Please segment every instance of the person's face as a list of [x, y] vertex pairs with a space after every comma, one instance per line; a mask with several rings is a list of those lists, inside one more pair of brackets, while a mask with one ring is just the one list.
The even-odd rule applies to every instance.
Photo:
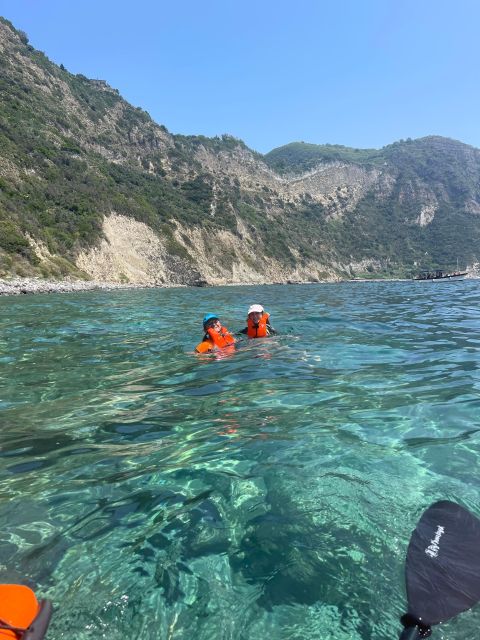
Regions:
[[221, 330], [221, 324], [219, 320], [217, 319], [213, 319], [207, 324], [206, 329], [213, 328], [216, 332], [220, 332]]
[[251, 312], [249, 315], [249, 317], [254, 324], [258, 324], [262, 314], [259, 312]]

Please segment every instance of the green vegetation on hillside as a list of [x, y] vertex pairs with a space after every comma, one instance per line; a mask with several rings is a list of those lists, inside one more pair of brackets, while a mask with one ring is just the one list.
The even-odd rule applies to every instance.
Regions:
[[259, 159], [262, 158], [261, 154], [250, 150], [242, 140], [231, 135], [227, 134], [210, 138], [201, 135], [197, 136], [187, 136], [176, 134], [175, 139], [183, 144], [191, 152], [202, 146], [209, 150], [213, 151], [217, 153], [222, 152], [231, 152], [238, 148], [245, 150], [252, 154]]
[[[470, 212], [480, 208], [480, 151], [456, 141], [435, 137], [401, 141], [380, 149], [354, 149], [338, 145], [293, 143], [272, 151], [263, 158], [230, 134], [215, 137], [170, 135], [164, 126], [156, 125], [145, 111], [131, 106], [103, 81], [70, 74], [29, 45], [27, 35], [15, 31], [7, 21], [0, 19], [0, 29], [5, 37], [8, 52], [0, 60], [0, 273], [44, 272], [29, 242], [30, 237], [44, 244], [53, 257], [50, 267], [55, 274], [78, 273], [73, 263], [79, 250], [100, 242], [104, 216], [114, 211], [146, 223], [164, 238], [173, 260], [190, 261], [188, 250], [174, 238], [175, 220], [187, 228], [202, 228], [207, 246], [223, 269], [231, 269], [235, 256], [232, 249], [219, 253], [213, 239], [217, 230], [228, 230], [244, 243], [252, 267], [261, 270], [264, 258], [274, 258], [288, 269], [309, 261], [325, 264], [345, 265], [362, 262], [369, 265], [366, 275], [410, 275], [422, 268], [445, 268], [459, 260], [463, 263], [476, 260], [480, 237], [480, 217]], [[328, 202], [340, 202], [341, 213], [331, 211], [306, 193], [290, 198], [275, 190], [274, 183], [249, 182], [229, 169], [219, 175], [201, 163], [208, 154], [217, 154], [219, 166], [230, 155], [247, 160], [249, 172], [262, 161], [284, 176], [299, 175], [328, 162], [350, 163], [386, 177], [367, 192], [353, 208], [339, 186]], [[419, 226], [419, 216], [431, 208], [436, 213], [426, 226]], [[191, 247], [191, 241], [185, 233], [182, 241]], [[248, 229], [245, 238], [238, 228]]]
[[338, 161], [369, 165], [378, 163], [382, 160], [380, 152], [374, 149], [356, 149], [343, 146], [330, 144], [318, 145], [301, 142], [294, 142], [273, 150], [264, 156], [264, 159], [270, 167], [282, 174], [289, 173], [300, 174], [310, 170], [322, 163]]

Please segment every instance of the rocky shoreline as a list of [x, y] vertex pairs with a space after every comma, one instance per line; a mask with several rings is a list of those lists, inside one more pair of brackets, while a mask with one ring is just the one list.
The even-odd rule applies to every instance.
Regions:
[[[58, 281], [46, 280], [39, 278], [20, 278], [0, 279], [0, 296], [30, 294], [61, 293], [66, 293], [82, 291], [103, 290], [134, 289], [157, 288], [173, 288], [189, 286], [203, 287], [216, 286], [205, 281], [199, 281], [190, 285], [181, 284], [151, 283], [127, 283], [125, 284], [93, 280], [91, 281], [69, 280]], [[315, 284], [319, 282], [307, 282], [286, 280], [285, 282], [267, 282], [263, 284], [291, 285], [294, 284]], [[228, 283], [223, 286], [247, 286], [259, 283], [245, 282], [237, 282], [235, 283]]]
[[[29, 294], [66, 293], [82, 291], [103, 290], [161, 288], [182, 287], [189, 286], [184, 284], [146, 283], [117, 283], [93, 280], [92, 281], [70, 280], [55, 281], [38, 278], [16, 278], [0, 279], [0, 296]], [[410, 279], [394, 278], [350, 278], [352, 279], [337, 280], [333, 282], [376, 282], [399, 281], [410, 281]], [[264, 284], [290, 285], [295, 284], [313, 284], [324, 283], [333, 281], [292, 281], [288, 280], [284, 282], [273, 282]], [[247, 286], [259, 283], [240, 282], [228, 284], [224, 286]], [[216, 286], [203, 281], [190, 286]], [[470, 274], [470, 278], [479, 276]]]
[[64, 293], [82, 291], [123, 289], [140, 288], [149, 288], [162, 285], [153, 285], [125, 284], [97, 281], [91, 281], [67, 280], [59, 281], [45, 280], [38, 278], [14, 278], [10, 279], [0, 279], [0, 296], [5, 295], [37, 294], [44, 293]]

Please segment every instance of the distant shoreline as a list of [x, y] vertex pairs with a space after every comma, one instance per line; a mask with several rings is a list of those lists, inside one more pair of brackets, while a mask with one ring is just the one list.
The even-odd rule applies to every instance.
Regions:
[[[181, 288], [187, 286], [179, 284], [162, 284], [118, 283], [98, 281], [64, 280], [58, 281], [35, 278], [0, 278], [0, 296], [29, 295], [55, 293], [66, 293], [86, 291], [161, 288]], [[307, 281], [303, 282], [295, 282], [289, 281], [261, 284], [279, 284], [283, 285], [302, 284], [340, 283], [357, 282], [380, 282], [399, 281], [399, 279], [350, 279], [330, 281], [314, 282]], [[231, 283], [222, 286], [255, 286], [261, 283], [247, 283]], [[205, 285], [212, 288], [220, 285]]]
[[[139, 289], [182, 288], [189, 285], [175, 284], [163, 284], [118, 283], [98, 281], [64, 280], [59, 281], [45, 280], [38, 278], [0, 278], [0, 296], [29, 294], [68, 293], [81, 291]], [[244, 282], [230, 283], [223, 285], [213, 284], [201, 285], [207, 287], [230, 286], [292, 285], [321, 284], [365, 282], [411, 282], [415, 280], [404, 278], [352, 278], [341, 280], [335, 280], [295, 282], [290, 281], [269, 283], [248, 283]]]
[[60, 281], [45, 280], [37, 278], [13, 278], [9, 279], [0, 279], [0, 296], [30, 294], [59, 293], [66, 293], [82, 291], [109, 290], [147, 288], [162, 288], [166, 285], [134, 284], [126, 284], [97, 281], [64, 280]]

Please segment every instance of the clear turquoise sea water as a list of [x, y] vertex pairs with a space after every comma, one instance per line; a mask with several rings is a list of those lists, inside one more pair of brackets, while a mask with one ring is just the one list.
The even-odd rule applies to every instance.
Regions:
[[[49, 638], [244, 640], [277, 639], [367, 640], [399, 637], [399, 617], [405, 608], [403, 568], [409, 536], [423, 510], [436, 499], [453, 499], [480, 516], [479, 474], [480, 438], [480, 282], [475, 280], [460, 282], [365, 283], [201, 289], [137, 290], [0, 298], [0, 581], [27, 579], [56, 605]], [[200, 318], [208, 311], [218, 312], [229, 329], [241, 329], [247, 306], [253, 302], [263, 302], [281, 336], [240, 344], [236, 352], [223, 358], [195, 356], [192, 350], [201, 337]], [[447, 640], [478, 638], [480, 607], [435, 630], [435, 637]]]

